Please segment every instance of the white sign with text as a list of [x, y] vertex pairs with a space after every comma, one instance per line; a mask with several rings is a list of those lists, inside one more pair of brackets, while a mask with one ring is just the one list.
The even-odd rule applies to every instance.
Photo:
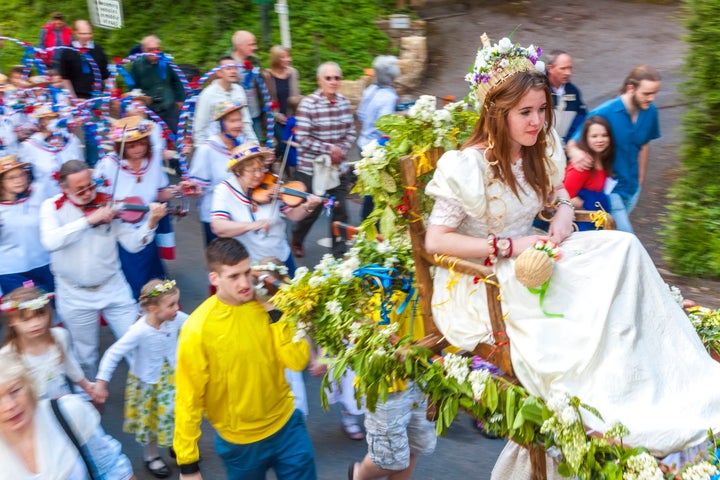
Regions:
[[121, 0], [88, 0], [88, 7], [93, 25], [102, 28], [117, 29], [123, 27], [123, 17]]

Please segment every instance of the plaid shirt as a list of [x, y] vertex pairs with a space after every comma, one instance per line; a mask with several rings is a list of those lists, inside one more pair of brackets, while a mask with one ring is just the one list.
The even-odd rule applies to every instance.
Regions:
[[297, 123], [295, 140], [300, 144], [298, 148], [298, 171], [312, 176], [313, 170], [313, 160], [321, 154], [330, 154], [332, 146], [338, 146], [346, 156], [356, 139], [356, 133], [353, 116], [348, 99], [340, 94], [336, 94], [336, 102], [331, 102], [318, 90], [304, 98], [299, 105], [296, 114]]

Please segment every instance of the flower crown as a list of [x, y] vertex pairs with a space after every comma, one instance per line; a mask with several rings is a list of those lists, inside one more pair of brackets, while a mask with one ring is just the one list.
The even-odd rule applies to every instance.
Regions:
[[20, 310], [38, 310], [46, 306], [54, 296], [54, 293], [44, 293], [41, 295], [33, 299], [22, 301], [3, 300], [0, 304], [0, 312], [5, 313], [11, 313]]
[[156, 285], [148, 291], [144, 292], [140, 295], [140, 300], [144, 299], [157, 297], [168, 292], [172, 290], [176, 287], [176, 280], [165, 280], [165, 281]]
[[268, 263], [266, 264], [254, 265], [250, 268], [255, 271], [265, 271], [276, 272], [280, 275], [284, 276], [288, 274], [288, 269], [286, 265], [279, 265], [272, 263]]
[[484, 32], [481, 37], [482, 47], [478, 50], [474, 64], [464, 79], [470, 83], [470, 97], [476, 101], [476, 108], [481, 107], [488, 93], [496, 86], [517, 73], [534, 69], [539, 56], [543, 53], [541, 48], [531, 45], [526, 48], [522, 47], [519, 43], [513, 44], [510, 38], [505, 37], [492, 46], [488, 37]]

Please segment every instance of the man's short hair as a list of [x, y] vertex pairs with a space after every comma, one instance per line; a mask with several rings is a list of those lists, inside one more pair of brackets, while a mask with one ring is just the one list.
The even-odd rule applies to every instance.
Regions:
[[228, 55], [224, 55], [218, 59], [217, 64], [218, 66], [222, 64], [223, 61], [230, 61], [234, 63], [235, 61], [235, 60], [232, 56]]
[[78, 172], [89, 169], [89, 167], [84, 161], [78, 160], [69, 160], [62, 165], [59, 171], [59, 180], [60, 184], [65, 185], [67, 184], [67, 177]]
[[552, 50], [549, 54], [545, 54], [543, 57], [544, 61], [545, 61], [546, 65], [554, 65], [557, 60], [558, 57], [562, 55], [566, 55], [570, 56], [568, 52], [560, 49], [554, 49], [556, 50]]
[[338, 71], [341, 77], [342, 75], [342, 71], [340, 67], [336, 62], [329, 61], [321, 64], [318, 68], [316, 74], [317, 72], [317, 78], [320, 78], [324, 69], [329, 66], [334, 66]]
[[205, 252], [207, 267], [209, 271], [218, 273], [223, 265], [232, 266], [236, 265], [249, 257], [248, 252], [242, 243], [234, 238], [214, 238], [207, 247]]
[[659, 72], [653, 67], [649, 65], [639, 65], [633, 69], [625, 79], [621, 89], [621, 93], [625, 93], [628, 86], [632, 85], [633, 87], [637, 87], [643, 80], [650, 81], [662, 81]]
[[397, 56], [382, 55], [375, 58], [373, 62], [373, 66], [376, 84], [381, 87], [393, 86], [392, 85], [394, 81], [400, 74]]
[[145, 49], [148, 43], [153, 40], [157, 41], [158, 45], [161, 45], [161, 40], [155, 35], [148, 35], [141, 40], [141, 45], [143, 49]]
[[54, 20], [64, 20], [64, 14], [61, 12], [57, 11], [52, 13], [50, 18]]

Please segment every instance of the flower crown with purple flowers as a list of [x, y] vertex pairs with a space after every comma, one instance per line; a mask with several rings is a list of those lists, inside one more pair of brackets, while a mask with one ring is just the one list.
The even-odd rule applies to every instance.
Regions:
[[509, 37], [503, 37], [496, 45], [491, 45], [488, 37], [484, 32], [481, 37], [482, 47], [478, 50], [474, 64], [464, 79], [470, 83], [470, 97], [478, 110], [481, 108], [488, 93], [496, 86], [517, 73], [534, 69], [539, 57], [542, 53], [542, 49], [531, 45], [525, 48], [518, 43], [514, 45]]

